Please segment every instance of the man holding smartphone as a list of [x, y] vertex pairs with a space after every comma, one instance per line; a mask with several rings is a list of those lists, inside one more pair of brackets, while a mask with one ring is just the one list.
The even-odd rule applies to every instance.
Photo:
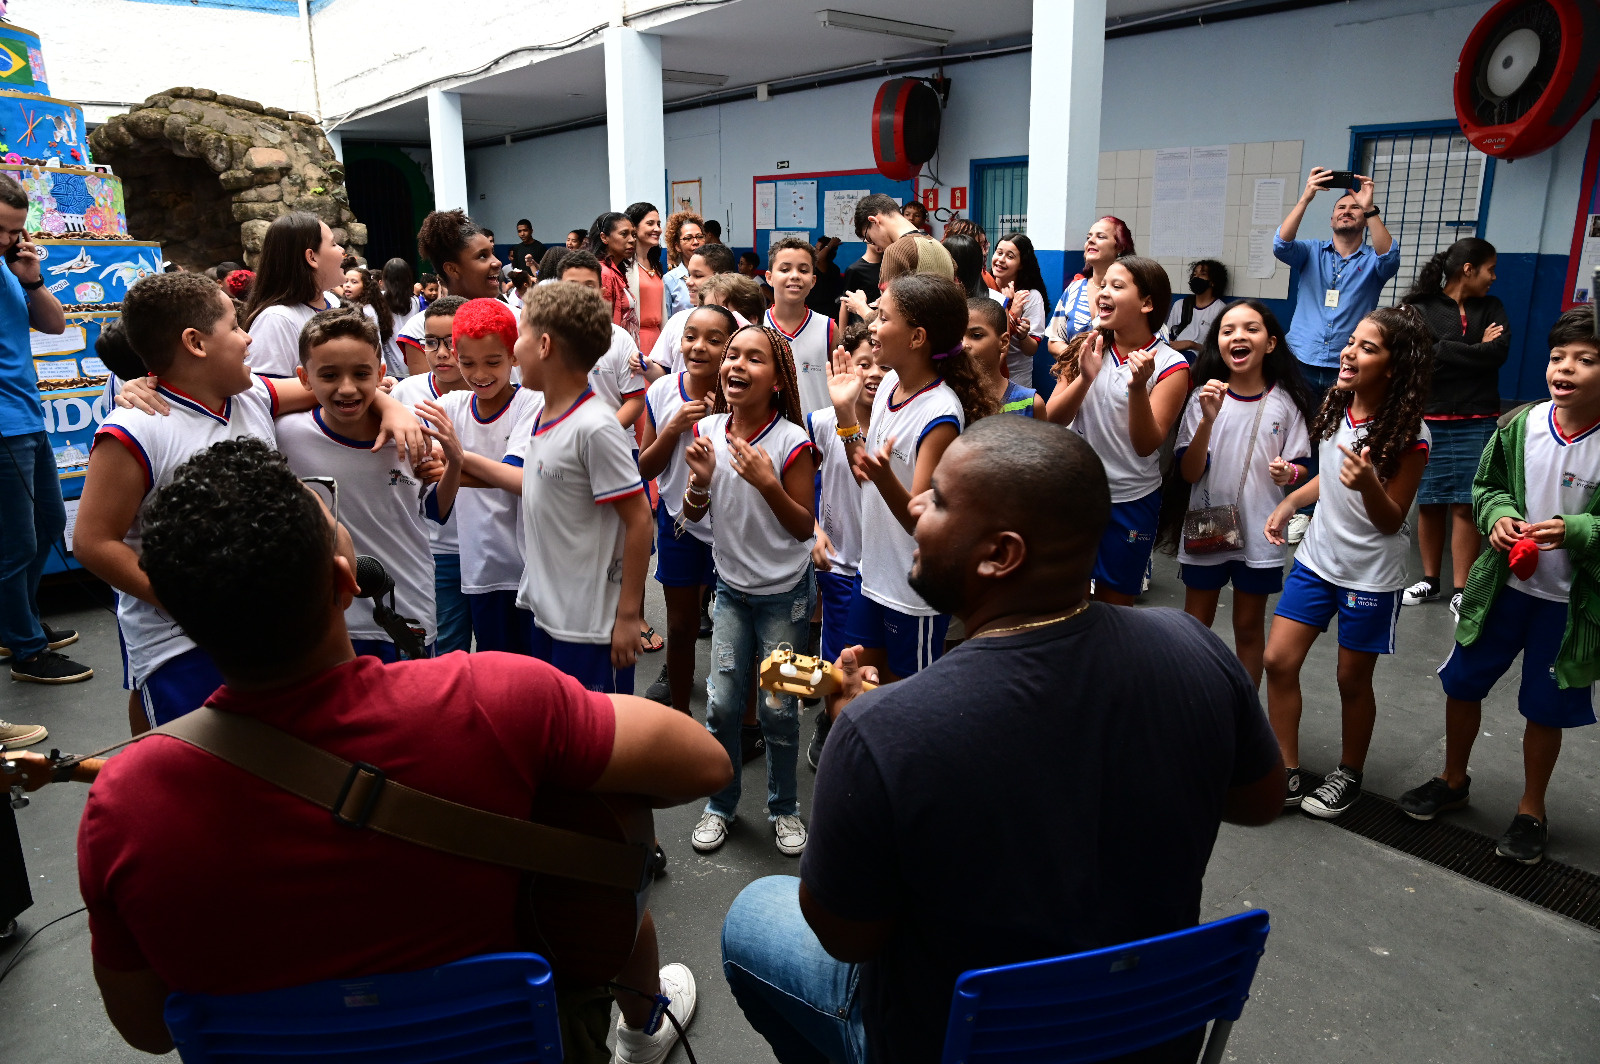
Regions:
[[[0, 653], [10, 657], [12, 679], [51, 684], [73, 683], [91, 678], [94, 671], [65, 657], [56, 650], [78, 640], [77, 632], [50, 628], [39, 620], [36, 595], [46, 561], [65, 528], [65, 512], [53, 449], [46, 434], [31, 353], [29, 329], [59, 335], [67, 327], [60, 302], [45, 288], [38, 249], [29, 241], [25, 227], [29, 198], [20, 184], [10, 176], [0, 175], [0, 253], [4, 254], [5, 268], [0, 270], [0, 452], [0, 561]], [[47, 737], [44, 727], [0, 723], [0, 746], [26, 746]]]

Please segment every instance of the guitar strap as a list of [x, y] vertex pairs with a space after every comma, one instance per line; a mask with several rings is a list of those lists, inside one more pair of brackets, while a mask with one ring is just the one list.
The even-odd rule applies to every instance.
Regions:
[[644, 846], [605, 840], [459, 804], [390, 780], [380, 768], [364, 762], [351, 762], [255, 719], [216, 710], [207, 704], [149, 733], [177, 738], [332, 813], [336, 822], [352, 829], [367, 829], [454, 856], [636, 892], [646, 880], [648, 854]]

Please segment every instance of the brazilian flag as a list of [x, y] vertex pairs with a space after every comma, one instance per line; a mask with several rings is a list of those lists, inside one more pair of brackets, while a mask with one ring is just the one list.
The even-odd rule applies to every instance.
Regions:
[[0, 38], [0, 84], [32, 87], [35, 83], [27, 52], [26, 46], [23, 42]]

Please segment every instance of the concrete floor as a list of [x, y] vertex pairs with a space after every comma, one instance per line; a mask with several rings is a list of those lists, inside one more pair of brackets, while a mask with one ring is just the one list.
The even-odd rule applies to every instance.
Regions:
[[[1600, 933], [1329, 825], [1294, 813], [1261, 830], [1223, 827], [1205, 882], [1204, 920], [1252, 907], [1270, 910], [1274, 929], [1247, 1008], [1228, 1045], [1228, 1061], [1330, 1064], [1347, 1061], [1476, 1062], [1600, 1062]], [[661, 811], [657, 821], [672, 867], [653, 895], [664, 958], [688, 962], [699, 980], [700, 1005], [689, 1035], [704, 1062], [771, 1062], [771, 1052], [744, 1022], [719, 973], [719, 921], [741, 887], [759, 875], [796, 872], [798, 861], [779, 855], [759, 808], [765, 771], [758, 761], [746, 769], [746, 811], [724, 849], [708, 857], [695, 856], [687, 840], [699, 806]], [[0, 990], [0, 1057], [16, 1061], [137, 1060], [104, 1018], [90, 972], [87, 929], [81, 914], [48, 929], [32, 944]], [[1452, 618], [1442, 602], [1404, 610], [1399, 653], [1378, 667], [1379, 721], [1366, 774], [1367, 789], [1393, 797], [1437, 771], [1443, 750], [1443, 702], [1433, 670], [1449, 649]], [[93, 601], [93, 584], [51, 588], [44, 603], [50, 620], [84, 632], [70, 654], [98, 669], [90, 683], [58, 689], [0, 681], [0, 718], [48, 724], [53, 745], [76, 751], [95, 749], [127, 734], [114, 620]], [[10, 959], [22, 936], [79, 905], [73, 840], [85, 789], [65, 784], [40, 791], [18, 817], [36, 899], [16, 938], [0, 946], [0, 966]], [[1570, 733], [1550, 791], [1551, 857], [1600, 873], [1600, 727]], [[1473, 764], [1474, 804], [1455, 821], [1495, 836], [1508, 824], [1522, 787], [1515, 671], [1490, 697]], [[1314, 647], [1305, 674], [1304, 762], [1325, 771], [1338, 759], [1338, 719], [1332, 635]], [[1174, 562], [1159, 555], [1148, 605], [1182, 605]], [[658, 630], [665, 631], [659, 588], [651, 584], [647, 612]], [[649, 655], [638, 669], [639, 690], [653, 680], [661, 659]], [[800, 769], [802, 812], [809, 807], [813, 773]], [[1216, 630], [1231, 642], [1226, 594]], [[705, 676], [707, 644], [702, 640], [700, 676]]]

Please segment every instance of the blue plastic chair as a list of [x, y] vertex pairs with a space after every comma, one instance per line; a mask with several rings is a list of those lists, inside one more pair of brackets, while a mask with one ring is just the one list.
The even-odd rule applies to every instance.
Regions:
[[555, 1063], [563, 1059], [555, 989], [549, 966], [541, 956], [528, 953], [486, 954], [422, 971], [325, 982], [252, 994], [221, 996], [175, 993], [166, 1000], [165, 1018], [184, 1064], [204, 1064], [330, 1061], [339, 1064], [426, 1064], [461, 1061], [474, 1064]]
[[1240, 1016], [1270, 929], [1267, 911], [1255, 910], [1153, 938], [1062, 957], [964, 973], [955, 984], [942, 1064], [1086, 1064], [1126, 1054], [1176, 1038], [1215, 1020], [1202, 1060], [1207, 1064], [1219, 1062], [1232, 1024]]

